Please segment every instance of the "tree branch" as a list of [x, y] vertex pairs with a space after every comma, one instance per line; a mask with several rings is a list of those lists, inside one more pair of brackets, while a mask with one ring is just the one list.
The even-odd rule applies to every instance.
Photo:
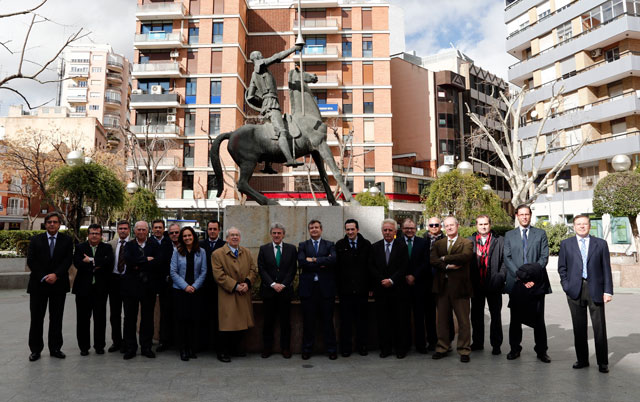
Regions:
[[0, 15], [0, 19], [2, 18], [6, 18], [30, 13], [38, 9], [44, 5], [48, 0], [43, 0], [41, 3], [34, 7], [30, 9], [20, 11], [12, 13]]

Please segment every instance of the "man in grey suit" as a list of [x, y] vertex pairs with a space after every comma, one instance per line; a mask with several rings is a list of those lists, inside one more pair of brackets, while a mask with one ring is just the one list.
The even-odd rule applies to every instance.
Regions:
[[589, 366], [589, 360], [587, 322], [587, 307], [590, 312], [594, 335], [597, 362], [601, 373], [608, 373], [608, 353], [605, 318], [605, 303], [612, 301], [613, 287], [609, 249], [605, 240], [589, 235], [590, 229], [590, 220], [588, 216], [580, 215], [575, 217], [573, 223], [576, 235], [561, 242], [559, 256], [558, 269], [563, 289], [566, 294], [573, 322], [574, 340], [577, 360], [572, 368], [577, 369]]
[[[530, 226], [531, 218], [531, 209], [526, 205], [519, 205], [516, 210], [516, 217], [519, 223], [518, 227], [506, 233], [504, 244], [504, 262], [507, 268], [505, 292], [510, 294], [510, 308], [514, 289], [517, 279], [516, 273], [521, 266], [532, 263], [538, 263], [544, 271], [545, 285], [545, 295], [552, 292], [546, 272], [546, 267], [549, 255], [548, 240], [544, 230]], [[544, 319], [544, 293], [537, 302], [536, 317], [523, 317], [516, 313], [514, 308], [511, 308], [511, 317], [509, 331], [509, 341], [511, 349], [507, 356], [507, 360], [514, 360], [520, 356], [522, 336], [522, 323], [526, 321], [533, 321], [535, 348], [539, 360], [546, 363], [550, 363], [550, 359], [547, 353], [547, 337]], [[523, 287], [529, 289], [536, 285], [532, 282], [526, 282]]]

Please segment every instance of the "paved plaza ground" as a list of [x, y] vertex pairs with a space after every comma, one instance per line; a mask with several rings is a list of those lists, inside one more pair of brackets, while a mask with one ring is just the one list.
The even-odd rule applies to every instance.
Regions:
[[[229, 364], [220, 363], [213, 354], [201, 354], [197, 360], [182, 363], [175, 352], [159, 353], [155, 360], [140, 356], [125, 362], [120, 353], [99, 355], [80, 356], [75, 337], [75, 296], [68, 295], [65, 312], [63, 350], [68, 356], [63, 360], [51, 358], [46, 347], [40, 361], [29, 362], [27, 340], [29, 322], [28, 295], [22, 290], [0, 290], [0, 401], [194, 401], [472, 401], [640, 401], [640, 294], [617, 292], [612, 303], [607, 305], [607, 318], [611, 372], [603, 375], [597, 371], [592, 338], [590, 342], [591, 367], [579, 371], [571, 368], [575, 358], [569, 312], [564, 295], [556, 289], [547, 299], [546, 318], [552, 364], [545, 364], [535, 359], [532, 329], [525, 329], [522, 357], [514, 361], [506, 361], [507, 344], [503, 345], [502, 356], [492, 356], [489, 349], [472, 353], [470, 364], [461, 363], [455, 354], [436, 362], [428, 355], [411, 354], [401, 361], [393, 357], [380, 359], [377, 352], [330, 361], [327, 357], [318, 355], [305, 362], [297, 354], [287, 361], [278, 354], [264, 360], [257, 354], [235, 359]], [[508, 310], [503, 308], [505, 343], [508, 331]]]

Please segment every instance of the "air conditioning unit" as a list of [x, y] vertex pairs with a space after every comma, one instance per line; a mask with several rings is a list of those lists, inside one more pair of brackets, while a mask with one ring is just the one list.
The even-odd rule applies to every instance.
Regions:
[[168, 116], [167, 114], [167, 123], [174, 123], [175, 125], [176, 120], [176, 116], [174, 115], [169, 114]]
[[598, 48], [593, 50], [592, 49], [591, 54], [590, 52], [592, 58], [594, 58], [598, 57], [602, 55], [602, 50], [601, 48]]
[[170, 57], [173, 58], [178, 58], [179, 56], [179, 52], [178, 50], [174, 50], [170, 52]]
[[594, 180], [593, 179], [592, 177], [587, 177], [585, 181], [586, 181], [586, 184], [591, 185], [592, 185]]
[[151, 88], [150, 93], [153, 94], [161, 94], [163, 93], [163, 89], [161, 85], [152, 85]]
[[175, 115], [177, 111], [177, 109], [175, 108], [168, 108], [167, 110], [167, 114], [171, 115]]
[[130, 92], [134, 95], [139, 95], [143, 94], [143, 91], [140, 89], [134, 89]]

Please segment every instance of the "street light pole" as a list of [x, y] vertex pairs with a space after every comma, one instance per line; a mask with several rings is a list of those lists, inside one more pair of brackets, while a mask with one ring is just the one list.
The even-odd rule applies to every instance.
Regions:
[[563, 179], [559, 179], [557, 183], [558, 188], [561, 190], [562, 202], [562, 223], [566, 225], [565, 205], [564, 192], [568, 188], [568, 184], [567, 180]]

